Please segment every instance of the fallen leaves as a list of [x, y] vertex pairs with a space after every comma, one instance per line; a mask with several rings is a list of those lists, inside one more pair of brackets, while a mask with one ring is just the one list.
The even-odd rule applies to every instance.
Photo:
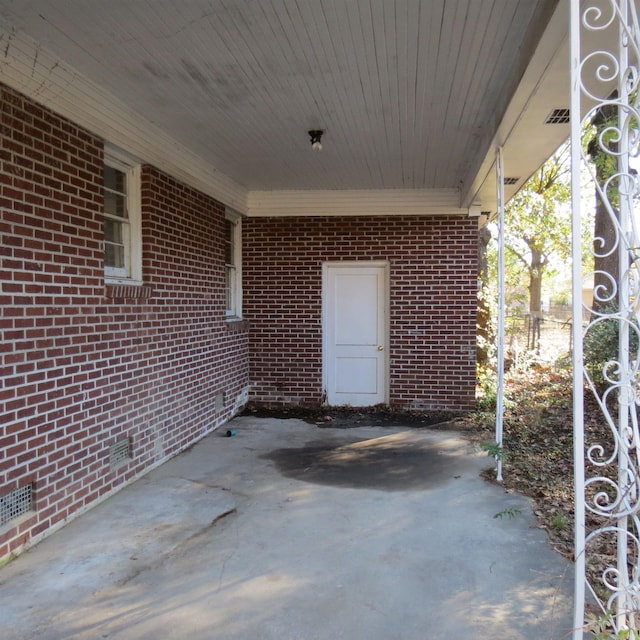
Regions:
[[[505, 399], [503, 484], [507, 490], [515, 490], [533, 499], [535, 504], [534, 512], [540, 527], [547, 531], [551, 545], [572, 562], [574, 555], [574, 506], [572, 378], [570, 369], [538, 364], [535, 368], [510, 374], [507, 378]], [[615, 552], [608, 541], [603, 540], [593, 544], [590, 550], [590, 562], [587, 568], [590, 580], [594, 584], [601, 580], [602, 572]], [[464, 419], [467, 431], [475, 432], [477, 439], [492, 439], [495, 426], [495, 415], [485, 411], [474, 413]], [[601, 420], [590, 418], [586, 426], [589, 437], [597, 439], [606, 436]], [[485, 475], [488, 479], [495, 480], [495, 470], [490, 470]]]

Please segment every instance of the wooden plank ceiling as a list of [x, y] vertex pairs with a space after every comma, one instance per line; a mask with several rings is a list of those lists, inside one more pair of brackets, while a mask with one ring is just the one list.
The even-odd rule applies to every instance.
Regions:
[[[8, 29], [21, 31], [122, 101], [248, 190], [310, 189], [462, 188], [470, 183], [558, 0], [181, 0], [0, 0], [0, 19]], [[311, 153], [307, 130], [325, 129], [322, 153]]]

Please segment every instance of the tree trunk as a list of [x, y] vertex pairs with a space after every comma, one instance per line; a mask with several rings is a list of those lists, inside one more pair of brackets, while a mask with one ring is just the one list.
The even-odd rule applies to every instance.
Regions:
[[[596, 204], [594, 228], [594, 296], [592, 310], [595, 314], [601, 312], [606, 308], [617, 304], [617, 295], [609, 301], [596, 298], [596, 292], [600, 291], [599, 298], [606, 298], [614, 294], [619, 282], [619, 249], [612, 250], [616, 242], [616, 230], [614, 222], [600, 196], [596, 192]], [[601, 170], [597, 167], [596, 171], [599, 182], [606, 178]]]
[[531, 262], [529, 270], [529, 316], [528, 339], [528, 348], [539, 353], [540, 329], [542, 318], [542, 276], [545, 264], [544, 256], [537, 249], [531, 248]]
[[[613, 249], [616, 242], [616, 231], [614, 221], [611, 217], [604, 202], [596, 189], [596, 201], [594, 231], [594, 298], [592, 308], [593, 313], [601, 312], [608, 306], [617, 305], [617, 297], [613, 297], [610, 301], [595, 298], [595, 292], [600, 292], [599, 297], [606, 298], [613, 295], [619, 281], [619, 253], [617, 249]], [[599, 147], [598, 136], [608, 125], [615, 124], [618, 118], [617, 107], [613, 105], [606, 105], [600, 108], [594, 119], [596, 134], [588, 144], [588, 153], [595, 166], [596, 179], [602, 186], [611, 175], [612, 170], [605, 161], [608, 155]], [[612, 207], [617, 208], [617, 203], [613, 197]], [[616, 149], [616, 144], [610, 144], [612, 150]], [[618, 211], [614, 209], [614, 215], [618, 215]], [[616, 284], [612, 287], [612, 279]]]

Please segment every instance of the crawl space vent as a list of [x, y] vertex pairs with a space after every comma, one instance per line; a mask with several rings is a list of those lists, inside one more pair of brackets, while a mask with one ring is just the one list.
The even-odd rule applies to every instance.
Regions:
[[556, 108], [548, 115], [545, 121], [545, 124], [566, 124], [570, 123], [570, 110], [566, 108]]
[[33, 485], [30, 483], [18, 488], [7, 495], [0, 497], [0, 526], [33, 510]]
[[131, 460], [131, 447], [129, 438], [123, 438], [110, 447], [109, 452], [109, 460], [111, 469], [114, 470]]
[[504, 180], [504, 184], [507, 185], [515, 185], [520, 179], [521, 178], [515, 177], [505, 177]]

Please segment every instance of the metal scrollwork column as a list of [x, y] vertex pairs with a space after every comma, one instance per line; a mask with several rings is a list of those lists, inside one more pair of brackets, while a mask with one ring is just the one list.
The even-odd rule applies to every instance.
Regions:
[[[625, 631], [640, 629], [640, 438], [637, 419], [640, 400], [640, 184], [633, 163], [638, 156], [640, 139], [640, 36], [637, 0], [571, 0], [571, 113], [573, 204], [574, 429], [576, 504], [576, 570], [574, 640], [581, 639], [588, 619], [592, 628], [613, 638], [626, 637]], [[588, 171], [612, 234], [593, 238], [594, 274], [584, 274], [581, 229], [585, 205], [580, 188], [582, 172]], [[582, 303], [582, 283], [590, 275], [595, 276], [593, 304]], [[586, 123], [599, 122], [590, 146], [588, 159], [583, 136]], [[601, 266], [607, 256], [617, 259], [615, 273], [604, 272]], [[590, 344], [604, 352], [600, 360], [585, 356]], [[597, 170], [592, 157], [603, 158], [607, 169]], [[614, 348], [606, 354], [606, 336], [613, 336]], [[582, 328], [583, 307], [587, 311], [588, 325]]]

